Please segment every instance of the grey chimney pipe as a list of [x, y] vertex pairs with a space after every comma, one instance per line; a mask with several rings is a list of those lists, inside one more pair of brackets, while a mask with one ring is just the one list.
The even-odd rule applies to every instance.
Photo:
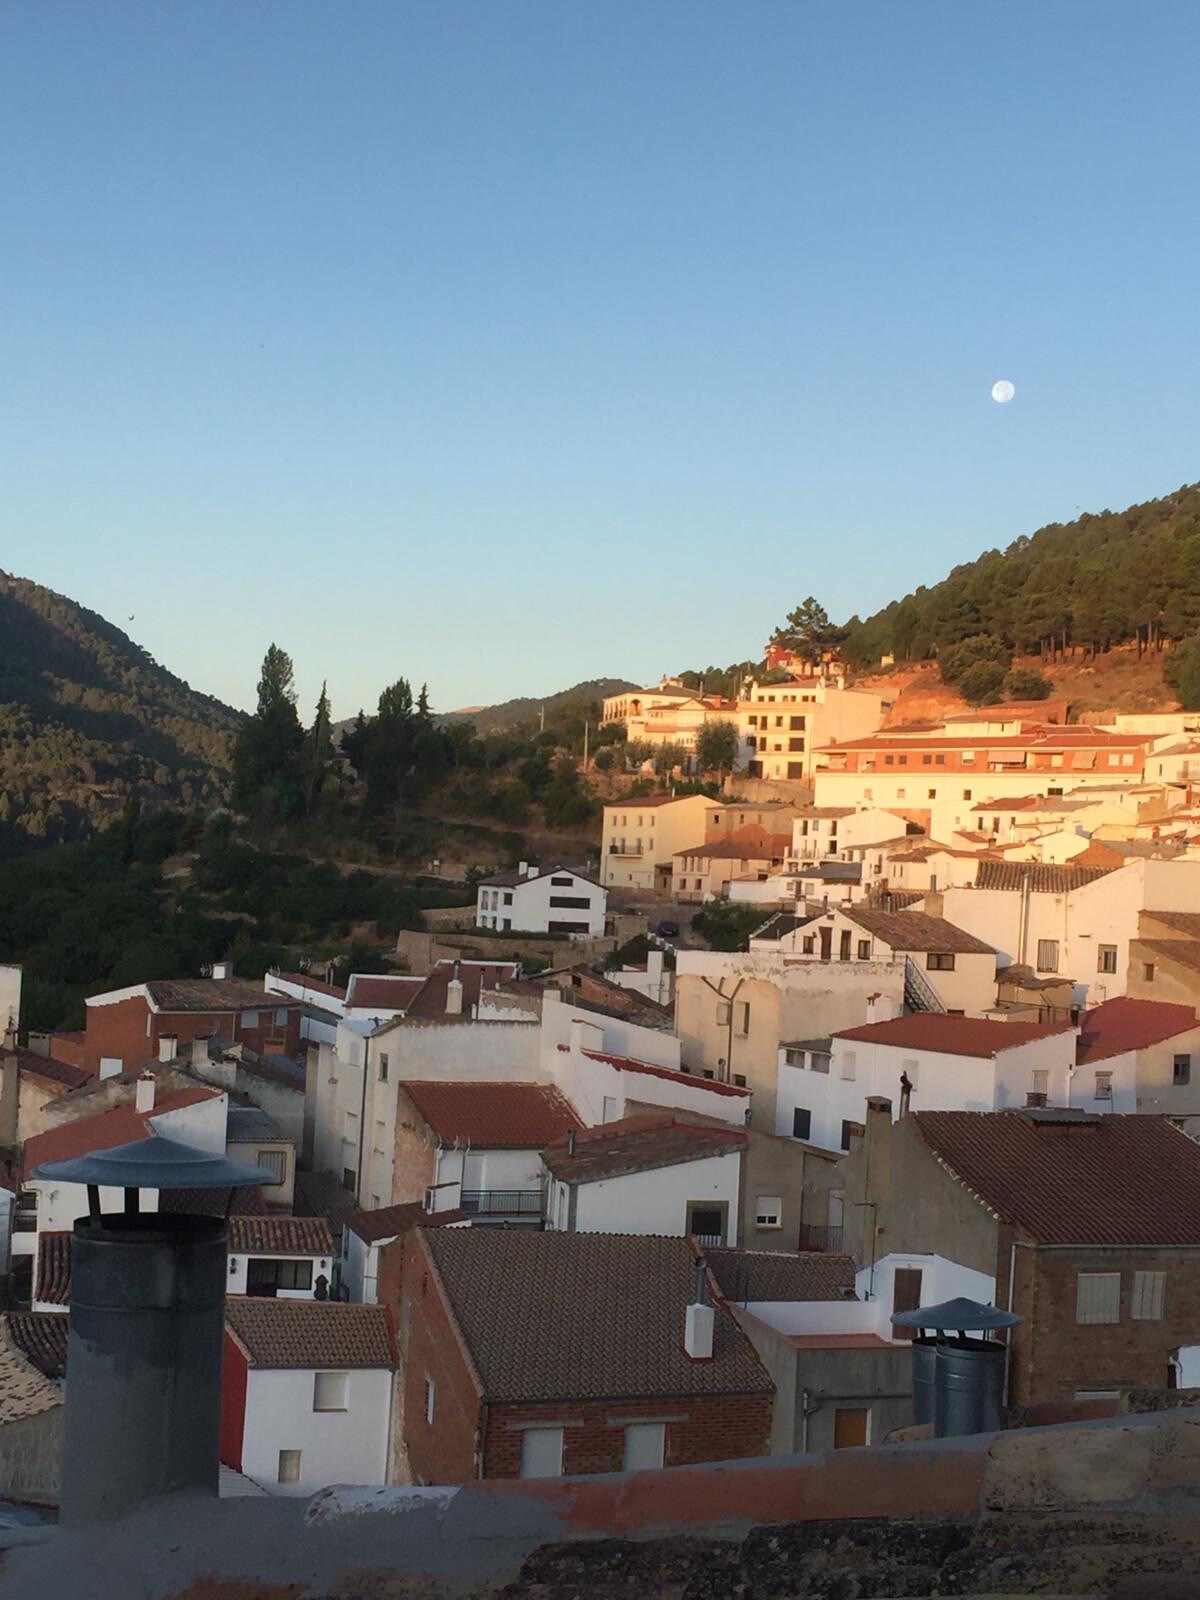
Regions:
[[567, 1154], [572, 1157], [575, 1154], [576, 1142], [576, 1132], [573, 1128], [568, 1130], [566, 1138]]
[[706, 1258], [701, 1256], [696, 1260], [695, 1273], [695, 1296], [694, 1303], [700, 1305], [707, 1304], [708, 1296], [708, 1270]]

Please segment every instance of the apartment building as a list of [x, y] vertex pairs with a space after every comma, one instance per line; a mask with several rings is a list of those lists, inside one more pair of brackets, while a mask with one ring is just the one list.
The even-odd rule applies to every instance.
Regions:
[[706, 795], [675, 796], [666, 794], [641, 797], [604, 805], [603, 811], [600, 879], [604, 888], [632, 889], [649, 893], [670, 891], [674, 861], [678, 852], [705, 839], [709, 814], [725, 809], [721, 803]]
[[818, 750], [834, 742], [854, 739], [878, 729], [883, 721], [886, 703], [880, 695], [816, 679], [791, 679], [778, 683], [747, 682], [737, 703], [737, 722], [748, 776], [773, 780], [807, 781], [813, 774]]

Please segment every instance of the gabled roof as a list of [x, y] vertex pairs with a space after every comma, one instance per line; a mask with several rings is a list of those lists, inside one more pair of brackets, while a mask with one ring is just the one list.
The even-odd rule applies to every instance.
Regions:
[[1122, 996], [1110, 1000], [1087, 1012], [1082, 1018], [1077, 1049], [1078, 1064], [1089, 1064], [1153, 1045], [1175, 1036], [1200, 1028], [1194, 1006], [1159, 1002]]
[[23, 1173], [27, 1180], [36, 1167], [44, 1162], [67, 1159], [93, 1151], [111, 1148], [153, 1135], [153, 1119], [166, 1113], [221, 1097], [224, 1091], [211, 1087], [197, 1086], [176, 1091], [159, 1098], [152, 1110], [139, 1114], [133, 1104], [123, 1104], [89, 1116], [80, 1117], [25, 1141], [23, 1156]]
[[1038, 862], [1015, 862], [981, 859], [976, 869], [975, 888], [1021, 892], [1027, 884], [1031, 892], [1061, 894], [1078, 889], [1120, 868], [1114, 866], [1102, 865], [1084, 866]]
[[553, 875], [568, 874], [595, 888], [600, 887], [596, 880], [577, 868], [562, 864], [535, 868], [523, 874], [517, 870], [506, 871], [478, 880], [479, 886], [496, 887], [514, 887]]
[[722, 1295], [731, 1302], [754, 1301], [788, 1302], [839, 1301], [855, 1298], [856, 1269], [853, 1256], [839, 1254], [774, 1252], [726, 1247], [706, 1248], [704, 1254]]
[[333, 1253], [333, 1236], [329, 1219], [318, 1217], [277, 1216], [264, 1215], [247, 1216], [231, 1216], [228, 1225], [228, 1250], [232, 1253], [278, 1255], [309, 1255], [319, 1257], [331, 1257]]
[[917, 1112], [912, 1119], [928, 1147], [989, 1210], [1042, 1244], [1171, 1246], [1200, 1244], [1200, 1146], [1162, 1116], [1108, 1114], [1064, 1120], [1022, 1112], [948, 1112]]
[[[582, 1054], [589, 1059], [606, 1063], [618, 1071], [654, 1076], [720, 1094], [749, 1098], [749, 1089], [721, 1082], [683, 1071], [644, 1062], [636, 1059], [601, 1051], [583, 1050]], [[556, 1048], [560, 1051], [569, 1051], [569, 1046], [561, 1044]]]
[[346, 1008], [378, 1008], [382, 1011], [406, 1008], [409, 1002], [421, 989], [425, 979], [406, 975], [352, 975], [345, 997]]
[[577, 1133], [572, 1151], [567, 1140], [558, 1142], [542, 1152], [543, 1164], [554, 1177], [570, 1184], [590, 1183], [724, 1155], [744, 1149], [749, 1139], [744, 1130], [725, 1125], [687, 1123], [667, 1113], [628, 1117]]
[[1149, 953], [1163, 960], [1173, 962], [1193, 971], [1200, 971], [1200, 941], [1181, 938], [1179, 939], [1139, 939], [1137, 942], [1139, 953]]
[[346, 1220], [346, 1226], [368, 1245], [402, 1236], [415, 1226], [444, 1226], [464, 1221], [468, 1214], [460, 1209], [451, 1209], [433, 1213], [427, 1212], [420, 1201], [404, 1204], [353, 1212]]
[[43, 1376], [53, 1379], [63, 1379], [66, 1371], [69, 1327], [69, 1317], [61, 1312], [9, 1312], [5, 1319], [10, 1338]]
[[911, 1049], [988, 1059], [1005, 1050], [1016, 1048], [1031, 1041], [1074, 1032], [1075, 1023], [1037, 1024], [955, 1016], [945, 1013], [919, 1012], [840, 1031], [832, 1038]]
[[[298, 1008], [302, 1003], [296, 998], [267, 992], [262, 986], [238, 979], [199, 979], [153, 980], [143, 986], [154, 1009], [165, 1013], [256, 1011]], [[89, 1000], [89, 1004], [102, 1003], [106, 997], [102, 994]]]
[[[403, 1001], [389, 1001], [381, 1009], [403, 1007], [405, 1017], [385, 1026], [400, 1026], [411, 1020], [436, 1021], [452, 1024], [472, 1022], [472, 1007], [478, 1003], [483, 992], [517, 980], [520, 965], [513, 962], [458, 962], [458, 976], [462, 986], [462, 1009], [460, 1013], [448, 1013], [446, 1007], [448, 987], [453, 978], [456, 962], [442, 959], [424, 979], [362, 980], [366, 986], [379, 981], [390, 984], [405, 982], [416, 985]], [[355, 986], [348, 1004], [354, 1007], [368, 1007], [381, 1002], [376, 998], [362, 998], [376, 993], [373, 989]]]
[[942, 953], [981, 954], [996, 955], [993, 947], [943, 918], [909, 910], [892, 912], [862, 907], [844, 908], [843, 913], [848, 919], [880, 939], [894, 950]]
[[524, 1082], [442, 1082], [409, 1080], [401, 1088], [443, 1146], [463, 1145], [478, 1149], [541, 1149], [573, 1129], [578, 1130], [584, 1126], [563, 1094], [554, 1086]]
[[94, 1075], [83, 1068], [48, 1057], [18, 1046], [15, 1051], [5, 1052], [0, 1047], [0, 1057], [15, 1055], [19, 1074], [23, 1077], [33, 1077], [62, 1086], [68, 1091], [82, 1087], [93, 1081]]
[[671, 794], [656, 795], [633, 797], [606, 803], [603, 808], [605, 811], [616, 810], [639, 810], [671, 804], [680, 804], [698, 800], [708, 806], [719, 806], [725, 804], [709, 796], [697, 795], [678, 796]]
[[230, 1295], [225, 1306], [226, 1327], [246, 1355], [250, 1366], [259, 1369], [393, 1369], [399, 1364], [388, 1312], [383, 1305], [327, 1301], [288, 1300]]
[[417, 1235], [432, 1263], [488, 1402], [671, 1399], [707, 1395], [770, 1395], [774, 1388], [748, 1339], [725, 1308], [716, 1306], [713, 1360], [693, 1362], [683, 1350], [686, 1309], [695, 1294], [696, 1259], [687, 1239], [590, 1233], [472, 1228], [421, 1230]]
[[1151, 919], [1165, 927], [1189, 938], [1200, 940], [1200, 913], [1194, 913], [1171, 911], [1162, 911], [1146, 909], [1141, 913], [1142, 917]]
[[68, 1305], [70, 1300], [72, 1237], [71, 1231], [44, 1231], [38, 1234], [33, 1300], [54, 1305]]
[[758, 824], [749, 824], [724, 835], [708, 839], [692, 847], [675, 852], [675, 858], [763, 860], [781, 860], [790, 853], [792, 844], [791, 834], [772, 833]]

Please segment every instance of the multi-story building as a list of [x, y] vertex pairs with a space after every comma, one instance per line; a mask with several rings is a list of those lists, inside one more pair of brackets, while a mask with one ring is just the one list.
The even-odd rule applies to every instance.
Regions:
[[597, 938], [604, 935], [607, 891], [579, 871], [560, 865], [542, 867], [521, 862], [517, 868], [481, 879], [477, 887], [476, 923], [481, 927], [535, 933], [565, 933]]
[[724, 809], [720, 802], [702, 794], [676, 798], [666, 794], [636, 798], [604, 805], [603, 812], [600, 883], [605, 887], [669, 893], [674, 860], [679, 851], [705, 840], [709, 813]]
[[773, 834], [754, 823], [726, 835], [719, 835], [680, 851], [675, 857], [671, 885], [672, 897], [682, 903], [700, 903], [727, 893], [731, 881], [749, 878], [762, 882], [781, 867], [791, 847], [790, 834]]
[[877, 730], [883, 721], [886, 704], [882, 696], [866, 691], [848, 689], [822, 679], [792, 679], [777, 683], [751, 681], [744, 685], [736, 710], [747, 775], [764, 779], [802, 782], [810, 779], [816, 767], [818, 752], [837, 741], [852, 740]]

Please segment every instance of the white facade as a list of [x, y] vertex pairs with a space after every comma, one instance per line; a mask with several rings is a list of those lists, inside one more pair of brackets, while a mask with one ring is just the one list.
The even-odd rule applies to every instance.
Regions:
[[21, 1006], [22, 968], [20, 964], [0, 963], [0, 1043], [2, 1043], [6, 1032], [11, 1030], [15, 1035], [19, 1028]]
[[574, 871], [560, 867], [544, 870], [521, 862], [518, 881], [482, 882], [477, 890], [476, 924], [480, 927], [533, 934], [565, 933], [583, 937], [603, 937], [608, 891]]
[[722, 1243], [734, 1244], [739, 1236], [738, 1202], [741, 1170], [741, 1150], [732, 1149], [726, 1153], [692, 1161], [575, 1185], [575, 1211], [573, 1222], [570, 1215], [570, 1184], [551, 1178], [547, 1209], [547, 1225], [562, 1230], [684, 1237], [690, 1232], [689, 1219], [691, 1206], [717, 1206], [725, 1209], [726, 1225]]
[[867, 736], [877, 731], [883, 719], [885, 703], [881, 695], [816, 680], [798, 680], [779, 683], [750, 683], [738, 703], [737, 720], [744, 753], [742, 759], [752, 774], [770, 780], [808, 780], [813, 772], [819, 749], [835, 741]]
[[664, 951], [651, 949], [644, 967], [634, 966], [608, 969], [605, 973], [606, 979], [622, 988], [640, 994], [662, 1005], [670, 1005], [673, 986], [673, 973], [665, 967]]
[[[389, 1369], [352, 1369], [346, 1372], [346, 1410], [315, 1411], [315, 1371], [306, 1369], [259, 1369], [250, 1367], [247, 1377], [241, 1471], [273, 1493], [306, 1497], [331, 1484], [378, 1485], [387, 1481], [394, 1373]], [[300, 1452], [299, 1475], [295, 1481], [280, 1482], [281, 1456], [283, 1452]]]
[[856, 1292], [875, 1314], [875, 1320], [870, 1330], [883, 1339], [893, 1339], [891, 1315], [894, 1304], [894, 1281], [897, 1270], [919, 1271], [921, 1275], [919, 1306], [934, 1306], [959, 1297], [985, 1305], [995, 1304], [995, 1278], [938, 1255], [920, 1254], [890, 1254], [860, 1269], [856, 1278]]
[[227, 1267], [226, 1293], [230, 1295], [246, 1295], [248, 1270], [250, 1261], [274, 1261], [292, 1263], [307, 1263], [311, 1268], [311, 1282], [307, 1288], [278, 1287], [275, 1292], [275, 1298], [293, 1300], [314, 1300], [316, 1296], [316, 1281], [319, 1276], [324, 1276], [328, 1285], [332, 1286], [333, 1257], [329, 1256], [316, 1256], [308, 1253], [286, 1252], [229, 1252]]

